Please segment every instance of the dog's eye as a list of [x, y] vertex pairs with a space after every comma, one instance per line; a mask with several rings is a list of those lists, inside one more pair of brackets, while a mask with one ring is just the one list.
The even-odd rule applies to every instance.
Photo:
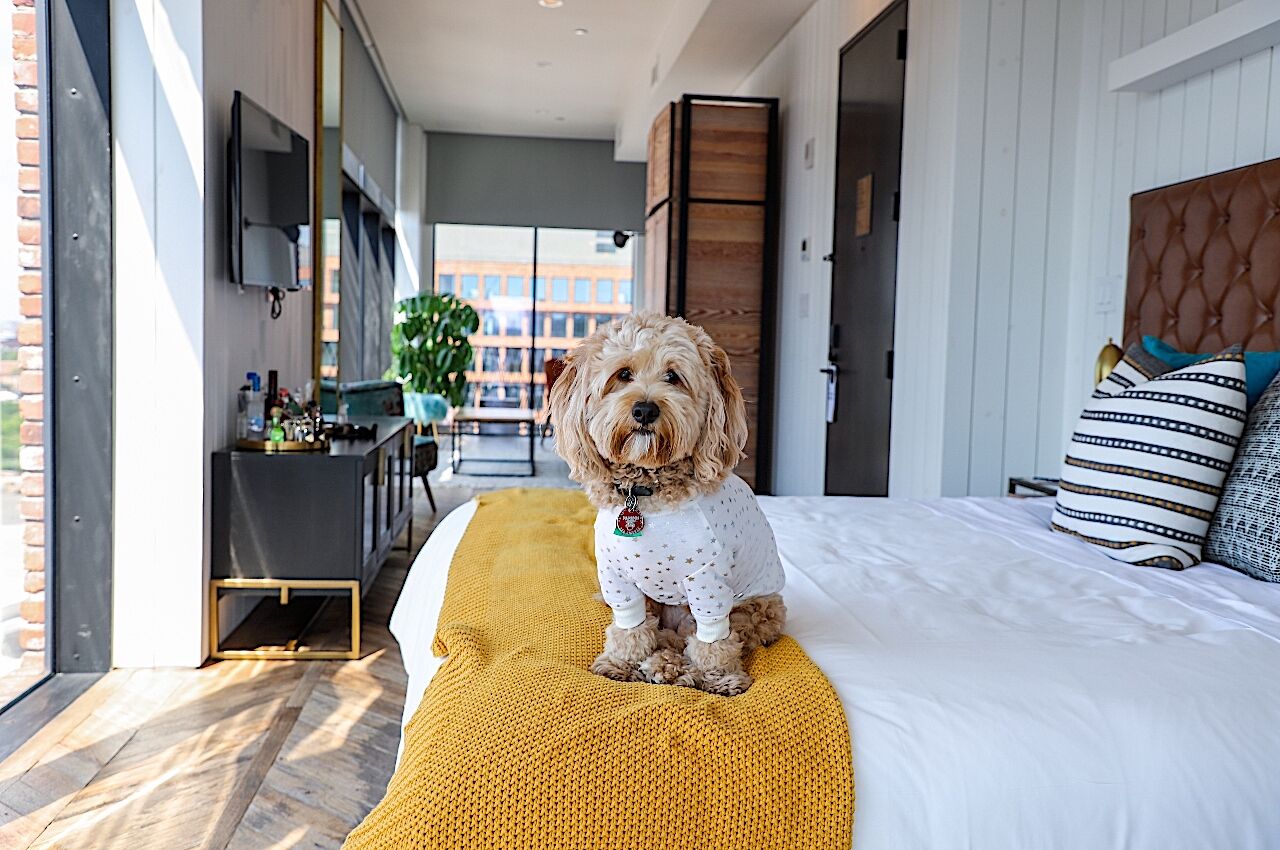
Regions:
[[631, 370], [627, 368], [622, 368], [617, 374], [617, 380], [624, 382], [630, 382], [633, 378]]
[[665, 374], [663, 379], [668, 383], [674, 385], [680, 383], [680, 376], [672, 370], [668, 370]]

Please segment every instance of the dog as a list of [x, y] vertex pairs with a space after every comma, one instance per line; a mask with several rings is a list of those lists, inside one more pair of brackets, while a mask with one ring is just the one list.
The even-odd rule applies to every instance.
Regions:
[[630, 315], [598, 329], [567, 355], [565, 369], [553, 385], [549, 400], [557, 450], [598, 511], [594, 542], [602, 597], [614, 612], [601, 653], [590, 670], [613, 680], [683, 685], [726, 696], [741, 694], [752, 684], [743, 662], [745, 654], [779, 639], [784, 628], [783, 571], [771, 529], [748, 485], [731, 472], [744, 455], [747, 427], [744, 403], [726, 354], [705, 331], [681, 319], [655, 314]]

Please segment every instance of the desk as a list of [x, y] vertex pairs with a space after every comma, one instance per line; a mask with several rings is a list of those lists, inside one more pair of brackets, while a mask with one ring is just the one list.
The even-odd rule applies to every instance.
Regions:
[[[516, 425], [518, 430], [520, 425], [525, 425], [528, 433], [528, 461], [517, 458], [491, 458], [475, 457], [468, 459], [474, 463], [479, 462], [501, 464], [528, 464], [529, 472], [512, 473], [512, 477], [533, 477], [536, 473], [534, 457], [536, 421], [537, 415], [535, 411], [526, 409], [479, 406], [455, 408], [444, 422], [451, 436], [450, 453], [451, 467], [454, 474], [470, 474], [489, 477], [503, 476], [505, 473], [461, 473], [460, 469], [464, 460], [460, 437], [466, 435], [472, 425]], [[478, 437], [485, 436], [478, 427], [472, 435]]]

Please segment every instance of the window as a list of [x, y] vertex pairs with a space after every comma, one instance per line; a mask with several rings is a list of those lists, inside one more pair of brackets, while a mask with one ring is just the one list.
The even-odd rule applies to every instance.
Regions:
[[474, 299], [478, 297], [479, 293], [479, 280], [477, 275], [473, 274], [464, 274], [461, 278], [461, 289], [460, 294], [463, 299]]
[[550, 329], [549, 336], [556, 338], [563, 338], [568, 336], [567, 329], [567, 314], [563, 313], [552, 313], [550, 316]]
[[568, 350], [561, 348], [553, 349], [552, 348], [551, 352], [554, 359], [564, 360]]
[[535, 280], [536, 300], [541, 301], [547, 300], [546, 277], [538, 276]]
[[537, 410], [542, 409], [545, 390], [544, 384], [535, 384], [533, 388], [533, 399], [532, 408]]
[[575, 303], [590, 303], [591, 297], [591, 281], [586, 278], [576, 278], [574, 284], [574, 299]]
[[501, 296], [501, 279], [499, 275], [492, 275], [486, 274], [484, 277], [484, 298], [495, 298]]
[[450, 294], [454, 293], [454, 275], [450, 274], [441, 274], [438, 278], [437, 292], [441, 294]]
[[590, 316], [587, 314], [573, 314], [573, 336], [576, 338], [585, 338], [589, 333], [588, 327]]
[[482, 321], [482, 333], [488, 335], [496, 335], [500, 334], [497, 314], [491, 311], [482, 311], [481, 317]]
[[497, 372], [499, 369], [499, 349], [491, 347], [485, 347], [481, 349], [482, 355], [482, 371], [487, 372]]
[[618, 304], [632, 304], [632, 281], [623, 279], [618, 282]]
[[613, 240], [613, 231], [596, 231], [595, 238], [595, 252], [598, 254], [614, 254], [619, 250]]
[[544, 368], [545, 356], [543, 350], [540, 348], [534, 347], [532, 350], [531, 359], [531, 363], [534, 370], [540, 371]]
[[596, 302], [600, 304], [612, 304], [614, 296], [614, 284], [613, 279], [603, 278], [596, 281], [596, 287], [597, 293]]
[[551, 300], [559, 302], [566, 302], [569, 300], [568, 289], [568, 279], [564, 277], [556, 277], [552, 279], [552, 287]]
[[506, 280], [507, 288], [507, 295], [510, 297], [526, 297], [524, 285], [524, 277], [520, 276], [507, 276]]
[[506, 336], [518, 336], [522, 334], [523, 330], [523, 314], [516, 311], [507, 311], [503, 313], [503, 331]]
[[614, 316], [607, 314], [598, 314], [595, 316], [596, 328], [597, 330], [608, 325], [614, 318]]
[[524, 350], [520, 348], [507, 348], [504, 350], [503, 369], [504, 372], [513, 373], [519, 373], [523, 371], [523, 358]]

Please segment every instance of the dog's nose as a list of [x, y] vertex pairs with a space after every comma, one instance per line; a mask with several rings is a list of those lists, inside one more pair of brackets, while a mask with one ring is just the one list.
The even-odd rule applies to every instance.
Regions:
[[649, 425], [655, 421], [659, 416], [659, 408], [657, 404], [651, 401], [642, 401], [634, 404], [632, 410], [632, 416], [640, 425], [645, 426]]

